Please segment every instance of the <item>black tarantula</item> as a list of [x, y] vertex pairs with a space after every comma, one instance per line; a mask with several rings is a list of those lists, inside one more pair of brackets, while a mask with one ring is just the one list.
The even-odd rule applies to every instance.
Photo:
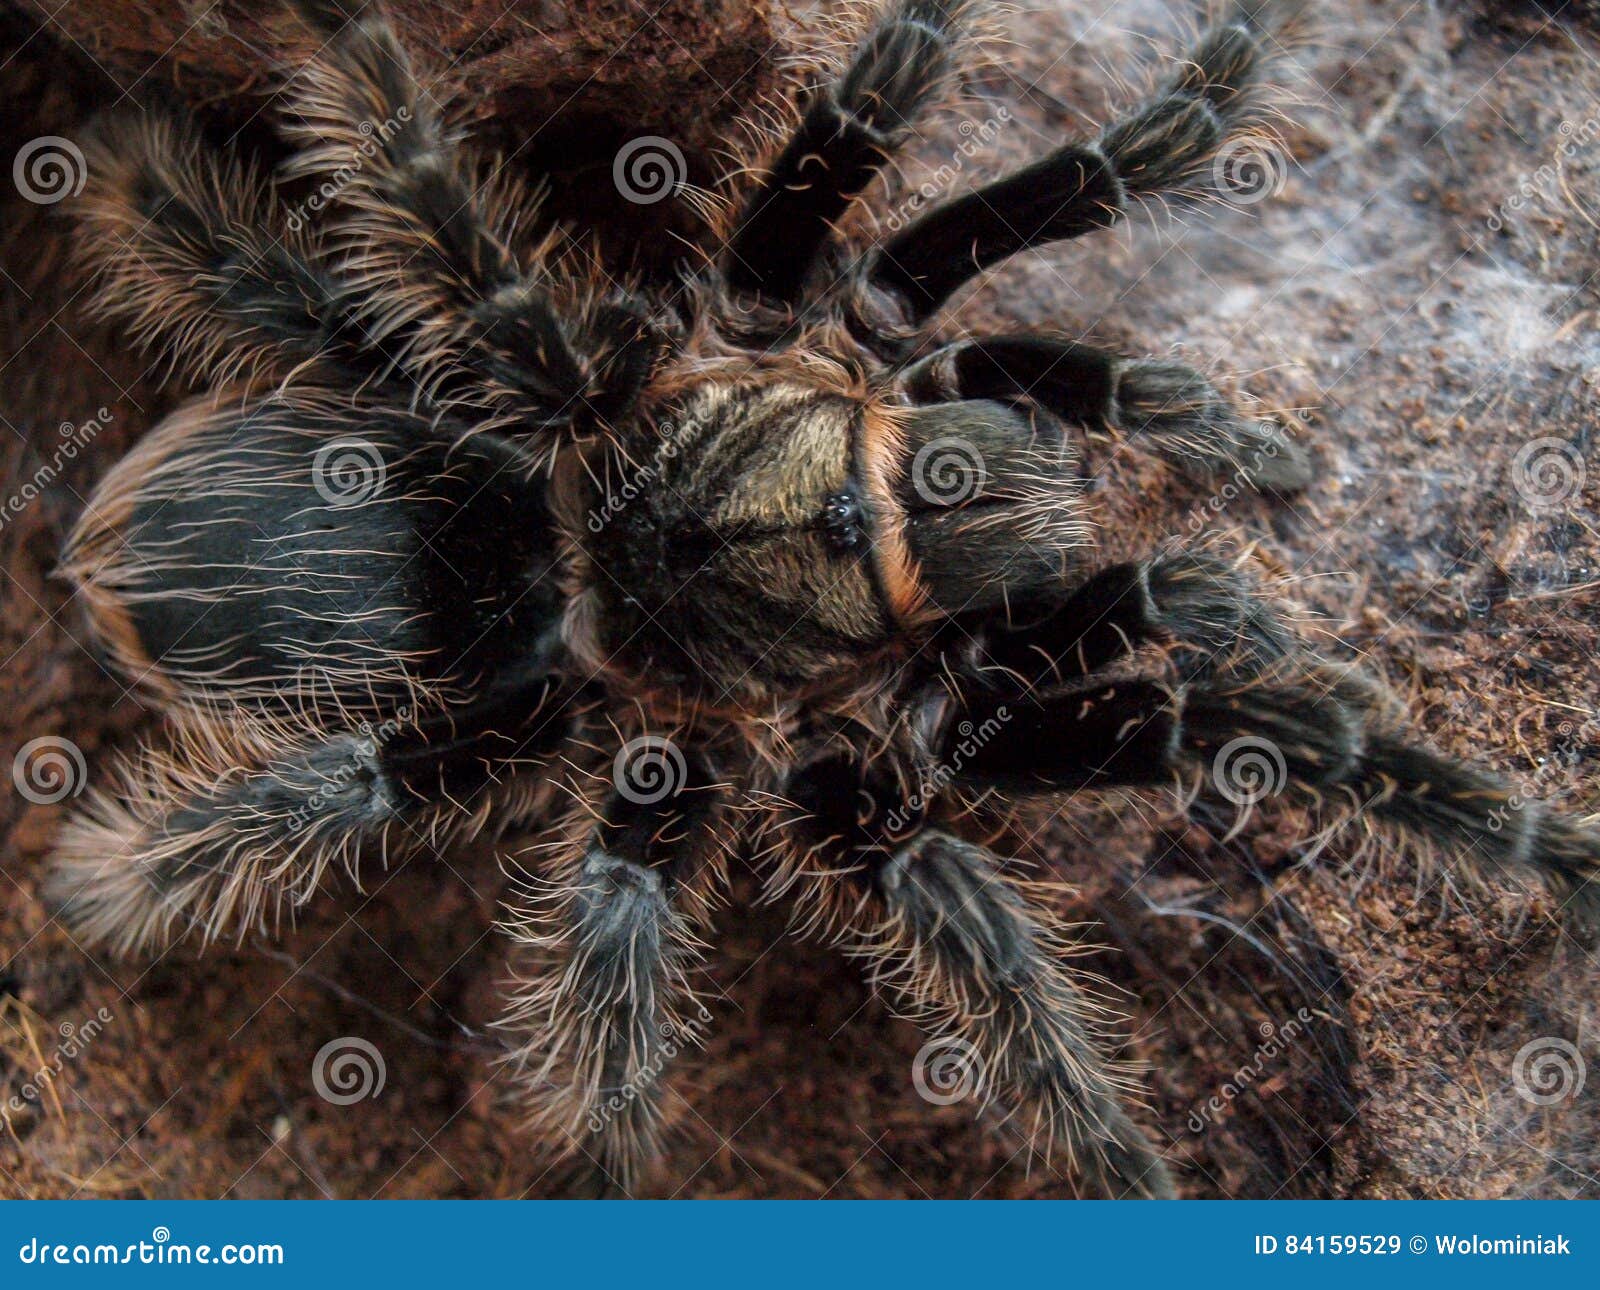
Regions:
[[1472, 874], [1535, 875], [1580, 912], [1594, 911], [1600, 840], [1488, 775], [1418, 748], [1379, 686], [1311, 656], [1233, 563], [1185, 550], [1097, 568], [1084, 477], [1085, 430], [1116, 434], [1189, 468], [1289, 491], [1308, 482], [1309, 460], [1271, 423], [1240, 415], [1196, 372], [1030, 333], [936, 342], [931, 325], [960, 287], [1017, 251], [1115, 226], [1139, 201], [1192, 186], [1261, 114], [1265, 65], [1305, 20], [1297, 0], [1234, 0], [1146, 100], [1097, 134], [930, 210], [875, 246], [850, 248], [843, 217], [956, 78], [980, 15], [975, 0], [891, 0], [799, 110], [792, 134], [725, 209], [716, 254], [667, 291], [626, 284], [551, 238], [532, 245], [533, 195], [461, 146], [378, 7], [355, 0], [305, 0], [285, 22], [285, 44], [304, 58], [288, 84], [286, 184], [309, 179], [333, 193], [314, 234], [238, 160], [212, 154], [181, 118], [107, 124], [92, 154], [83, 218], [104, 309], [215, 392], [173, 413], [110, 472], [72, 536], [64, 564], [105, 654], [155, 698], [172, 732], [65, 827], [48, 892], [78, 936], [121, 953], [263, 927], [312, 897], [330, 871], [482, 833], [534, 841], [506, 852], [515, 981], [504, 1023], [521, 1089], [555, 1152], [627, 1189], [660, 1144], [665, 1059], [706, 1033], [695, 973], [735, 859], [794, 907], [796, 928], [834, 938], [911, 1014], [969, 1059], [978, 1095], [1030, 1148], [1119, 1194], [1170, 1195], [1173, 1179], [1126, 1109], [1134, 1074], [1112, 1059], [1102, 984], [1069, 966], [1069, 938], [1038, 891], [976, 841], [980, 811], [1045, 795], [1172, 786], [1230, 798], [1221, 763], [1244, 749], [1305, 798], [1338, 799]]

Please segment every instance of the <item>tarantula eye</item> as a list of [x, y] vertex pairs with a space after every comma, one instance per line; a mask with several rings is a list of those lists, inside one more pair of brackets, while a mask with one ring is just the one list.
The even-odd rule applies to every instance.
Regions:
[[830, 545], [841, 554], [859, 552], [866, 544], [865, 515], [859, 499], [853, 492], [840, 492], [827, 496], [823, 516], [824, 524]]

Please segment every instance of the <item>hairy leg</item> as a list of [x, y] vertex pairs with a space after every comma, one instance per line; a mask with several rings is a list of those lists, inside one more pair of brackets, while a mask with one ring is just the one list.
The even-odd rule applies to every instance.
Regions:
[[982, 689], [1018, 693], [1079, 678], [1100, 670], [1151, 641], [1165, 643], [1184, 680], [1213, 673], [1254, 674], [1280, 663], [1294, 651], [1294, 642], [1276, 615], [1234, 563], [1190, 552], [1175, 552], [1143, 561], [1117, 564], [1098, 571], [1060, 604], [1012, 606], [1010, 621], [990, 615], [965, 621], [964, 646], [954, 661], [958, 669]]
[[[284, 133], [301, 148], [288, 173], [335, 180], [337, 209], [329, 231], [356, 311], [373, 335], [394, 340], [404, 366], [431, 395], [497, 408], [518, 425], [594, 429], [627, 411], [648, 376], [660, 344], [642, 305], [622, 295], [585, 301], [568, 312], [558, 310], [544, 279], [544, 247], [519, 253], [515, 231], [538, 207], [531, 191], [468, 153], [419, 79], [411, 57], [378, 7], [304, 0], [297, 6], [312, 32], [307, 61], [291, 81]], [[585, 297], [574, 282], [567, 293], [577, 301]]]
[[585, 806], [555, 843], [508, 858], [515, 884], [506, 926], [517, 947], [517, 981], [503, 1025], [514, 1037], [513, 1067], [531, 1106], [534, 1126], [546, 1135], [556, 1158], [576, 1165], [582, 1190], [627, 1193], [660, 1150], [667, 1067], [683, 1048], [702, 1044], [710, 1017], [690, 983], [712, 907], [725, 883], [717, 793], [697, 760], [671, 758], [672, 744], [660, 741], [662, 781], [652, 780], [647, 792], [627, 791], [622, 761], [598, 818]]
[[1106, 127], [1092, 143], [1066, 145], [1013, 175], [935, 208], [867, 257], [852, 288], [852, 311], [858, 331], [892, 358], [957, 289], [979, 273], [1022, 250], [1078, 236], [1119, 223], [1136, 201], [1190, 185], [1201, 175], [1231, 133], [1252, 123], [1264, 66], [1277, 44], [1302, 20], [1302, 0], [1247, 0], [1233, 4], [1225, 20], [1208, 29], [1149, 100]]
[[953, 74], [957, 47], [972, 0], [896, 0], [880, 17], [836, 80], [816, 90], [795, 133], [747, 202], [725, 251], [729, 284], [778, 305], [794, 305], [821, 256], [833, 225], [910, 135], [917, 117]]
[[[1246, 809], [1279, 794], [1333, 802], [1380, 826], [1438, 851], [1444, 864], [1462, 874], [1542, 881], [1584, 930], [1600, 927], [1600, 835], [1534, 802], [1523, 800], [1515, 786], [1490, 771], [1449, 759], [1418, 745], [1397, 719], [1393, 701], [1376, 685], [1353, 672], [1293, 660], [1251, 677], [1208, 676], [1170, 686], [1141, 680], [1082, 681], [1068, 690], [1043, 696], [987, 693], [951, 708], [937, 756], [958, 765], [967, 783], [1026, 794], [1189, 781], [1205, 796]], [[955, 751], [961, 726], [994, 732], [977, 747]]]
[[902, 387], [916, 401], [926, 403], [978, 399], [1030, 402], [1072, 424], [1121, 431], [1191, 473], [1212, 476], [1237, 471], [1259, 487], [1288, 491], [1308, 484], [1311, 466], [1303, 449], [1271, 422], [1242, 417], [1202, 375], [1179, 363], [1129, 359], [1082, 344], [1036, 335], [977, 338], [948, 346], [907, 367], [901, 374]]
[[[919, 1057], [922, 1079], [993, 1110], [1021, 1137], [1031, 1163], [1064, 1160], [1072, 1172], [1088, 1172], [1113, 1194], [1161, 1197], [1174, 1193], [1169, 1171], [1122, 1105], [1138, 1088], [1131, 1072], [1105, 1057], [1109, 991], [1097, 978], [1067, 966], [1074, 948], [1043, 907], [1030, 902], [988, 851], [939, 830], [918, 827], [907, 840], [890, 840], [879, 830], [898, 795], [858, 765], [836, 761], [812, 768], [790, 791], [807, 814], [799, 824], [809, 845], [773, 879], [773, 887], [792, 892], [806, 917], [866, 965], [873, 986], [890, 991], [933, 1038]], [[874, 802], [872, 813], [857, 809], [863, 799]], [[837, 791], [854, 776], [855, 792]]]
[[486, 826], [501, 778], [529, 769], [557, 745], [571, 726], [566, 698], [554, 684], [542, 682], [496, 702], [414, 722], [395, 719], [332, 732], [298, 731], [237, 715], [181, 726], [174, 749], [151, 750], [121, 767], [115, 788], [97, 793], [61, 831], [46, 883], [45, 898], [85, 942], [126, 954], [155, 949], [193, 931], [206, 941], [262, 929], [312, 898], [331, 869], [343, 869], [355, 882], [362, 856], [404, 854]]
[[188, 119], [143, 116], [103, 124], [88, 147], [88, 184], [75, 210], [83, 227], [81, 259], [98, 274], [101, 311], [129, 324], [133, 338], [165, 353], [173, 364], [200, 382], [224, 383], [237, 375], [263, 371], [280, 378], [309, 361], [341, 370], [370, 370], [372, 358], [359, 352], [367, 340], [345, 309], [340, 286], [303, 229], [287, 221], [274, 189], [250, 173], [235, 157], [211, 153]]

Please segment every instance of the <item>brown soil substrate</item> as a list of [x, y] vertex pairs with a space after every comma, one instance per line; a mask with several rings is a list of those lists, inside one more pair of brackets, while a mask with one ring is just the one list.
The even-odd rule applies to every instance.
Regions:
[[[1593, 145], [1600, 62], [1592, 5], [1327, 0], [1323, 42], [1286, 69], [1301, 98], [1285, 135], [1296, 165], [1271, 201], [1214, 205], [1024, 259], [999, 272], [951, 325], [1041, 325], [1230, 372], [1273, 409], [1302, 409], [1321, 477], [1292, 503], [1221, 498], [1119, 452], [1098, 491], [1108, 558], [1224, 526], [1304, 609], [1303, 628], [1334, 654], [1363, 655], [1404, 695], [1439, 748], [1484, 759], [1578, 810], [1600, 807], [1600, 457], [1594, 450], [1600, 155]], [[1566, 1040], [1593, 1064], [1594, 956], [1556, 931], [1547, 899], [1450, 885], [1434, 867], [1337, 840], [1309, 864], [1296, 864], [1296, 818], [1266, 814], [1235, 838], [1157, 802], [1073, 802], [1016, 846], [1078, 889], [1062, 906], [1108, 946], [1092, 963], [1127, 991], [1129, 1054], [1148, 1065], [1148, 1123], [1197, 1197], [1596, 1195], [1598, 1079], [1547, 1106], [1519, 1095], [1514, 1060], [1532, 1041]], [[322, 900], [278, 939], [134, 964], [83, 954], [36, 902], [42, 863], [64, 809], [0, 792], [0, 1098], [0, 1196], [544, 1196], [562, 1181], [537, 1167], [491, 1057], [501, 944], [491, 927], [501, 876], [488, 853], [413, 862]], [[934, 1109], [914, 1093], [910, 1070], [921, 1041], [837, 956], [784, 938], [784, 913], [737, 904], [722, 916], [710, 1042], [675, 1081], [679, 1133], [650, 1193], [698, 1196], [1030, 1196], [1075, 1194], [1073, 1179], [1024, 1163], [963, 1104]], [[0, 420], [8, 496], [54, 461], [54, 478], [0, 527], [0, 766], [37, 735], [69, 736], [94, 772], [150, 725], [149, 713], [99, 664], [50, 569], [64, 531], [105, 468], [179, 400], [115, 335], [87, 321], [65, 261], [73, 233], [64, 206], [33, 206], [0, 181]], [[616, 144], [642, 132], [678, 139], [702, 176], [738, 110], [785, 79], [784, 55], [819, 27], [816, 13], [761, 4], [669, 4], [642, 28], [632, 3], [566, 6], [397, 3], [415, 37], [460, 58], [462, 100], [509, 153], [542, 120], [521, 162], [559, 169], [556, 209], [597, 211], [618, 243], [639, 244], [638, 211], [602, 201]], [[220, 133], [264, 150], [262, 30], [228, 6], [82, 1], [41, 26], [30, 4], [0, 9], [0, 162], [39, 135], [75, 136], [94, 111], [190, 98]], [[1134, 65], [1172, 16], [1163, 0], [1047, 0], [1008, 21], [1016, 44], [979, 79], [979, 100], [929, 133], [885, 199], [949, 185], [960, 142], [1006, 107], [984, 174], [1040, 152], [1104, 115], [1107, 68]], [[1518, 448], [1543, 437], [1571, 444], [1589, 465], [1583, 489], [1551, 509], [1530, 509], [1510, 481]], [[365, 1037], [386, 1059], [382, 1094], [340, 1107], [312, 1090], [314, 1055], [337, 1036]], [[690, 212], [659, 209], [650, 247], [693, 223]], [[105, 424], [70, 461], [55, 448], [91, 417]]]

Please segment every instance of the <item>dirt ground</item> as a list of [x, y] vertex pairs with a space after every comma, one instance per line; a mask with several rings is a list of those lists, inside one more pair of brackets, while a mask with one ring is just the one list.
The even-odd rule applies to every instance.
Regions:
[[[1321, 39], [1283, 70], [1297, 97], [1263, 185], [1117, 233], [1023, 257], [992, 277], [951, 326], [1040, 325], [1223, 373], [1301, 426], [1320, 478], [1292, 502], [1216, 496], [1134, 456], [1112, 454], [1097, 492], [1108, 558], [1171, 539], [1248, 541], [1329, 654], [1366, 658], [1406, 699], [1436, 746], [1489, 762], [1580, 814], [1600, 810], [1600, 454], [1595, 443], [1600, 217], [1600, 31], [1592, 5], [1325, 0]], [[1600, 1196], [1600, 1079], [1592, 1014], [1600, 972], [1594, 953], [1558, 933], [1546, 897], [1462, 888], [1431, 867], [1341, 838], [1310, 855], [1292, 816], [1266, 813], [1237, 837], [1156, 799], [1070, 803], [1017, 840], [1017, 850], [1078, 888], [1063, 907], [1103, 948], [1092, 963], [1125, 990], [1129, 1054], [1148, 1066], [1146, 1122], [1192, 1196]], [[0, 1196], [503, 1197], [559, 1195], [561, 1179], [537, 1161], [494, 1060], [499, 871], [487, 852], [413, 861], [324, 899], [275, 940], [127, 963], [81, 952], [36, 902], [43, 858], [68, 804], [33, 804], [6, 784], [0, 808]], [[25, 201], [9, 177], [11, 158], [40, 135], [74, 138], [92, 113], [188, 97], [247, 147], [266, 149], [260, 29], [225, 5], [84, 3], [48, 22], [17, 2], [0, 3], [0, 444], [7, 507], [0, 537], [0, 765], [41, 735], [70, 738], [94, 779], [151, 718], [98, 662], [51, 567], [63, 533], [101, 473], [183, 396], [85, 316], [67, 266], [71, 206]], [[709, 1041], [673, 1081], [678, 1131], [649, 1196], [1074, 1196], [1081, 1183], [1023, 1160], [965, 1104], [929, 1106], [911, 1079], [922, 1036], [866, 990], [849, 963], [783, 936], [785, 912], [735, 905], [721, 916]], [[556, 117], [524, 162], [563, 167], [552, 197], [559, 212], [597, 211], [620, 244], [639, 242], [638, 214], [602, 198], [615, 147], [639, 133], [677, 138], [699, 174], [742, 106], [790, 76], [784, 57], [822, 27], [810, 6], [641, 4], [456, 6], [403, 4], [417, 34], [456, 58], [473, 112], [513, 152], [528, 120]], [[1005, 21], [1013, 43], [891, 182], [885, 210], [963, 186], [1086, 129], [1181, 12], [1171, 0], [1034, 0]], [[325, 1044], [355, 1037], [381, 1055], [382, 1090], [344, 1106], [317, 1093], [312, 1070]], [[960, 146], [977, 133], [995, 136], [981, 159]], [[661, 228], [684, 228], [687, 212], [660, 209]]]

